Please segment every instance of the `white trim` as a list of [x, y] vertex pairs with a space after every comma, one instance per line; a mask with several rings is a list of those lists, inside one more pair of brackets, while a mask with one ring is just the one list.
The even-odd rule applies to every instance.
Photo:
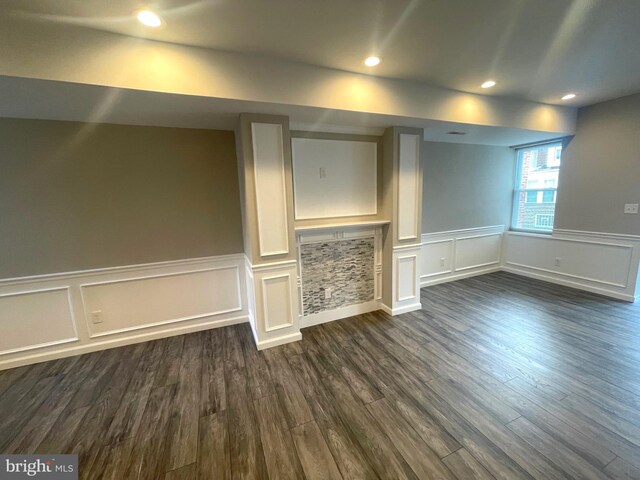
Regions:
[[559, 241], [568, 242], [601, 245], [628, 249], [632, 249], [633, 246], [625, 244], [605, 242], [606, 241], [597, 241], [574, 238], [556, 237], [548, 235], [523, 232], [516, 232], [510, 231], [506, 234], [516, 236], [526, 236], [542, 238]]
[[245, 315], [237, 317], [222, 319], [191, 325], [187, 325], [156, 331], [144, 333], [138, 335], [112, 339], [84, 344], [53, 351], [1, 361], [0, 362], [0, 370], [56, 359], [113, 348], [174, 336], [220, 327], [238, 324], [247, 322], [249, 318]]
[[[247, 321], [247, 299], [244, 278], [246, 274], [241, 267], [246, 264], [243, 254], [229, 255], [129, 266], [27, 277], [0, 282], [0, 297], [34, 294], [51, 291], [67, 291], [67, 299], [75, 337], [34, 345], [26, 345], [3, 352], [0, 358], [0, 370], [26, 364], [54, 359], [144, 341]], [[147, 324], [130, 326], [125, 322], [120, 324], [117, 329], [93, 334], [87, 312], [91, 309], [83, 301], [83, 287], [116, 284], [124, 284], [137, 280], [148, 280], [225, 270], [234, 272], [236, 278], [233, 295], [237, 295], [237, 302], [233, 305], [219, 305], [222, 310], [200, 313], [197, 309], [192, 316], [159, 321], [150, 317]], [[205, 264], [210, 268], [202, 268]]]
[[553, 229], [552, 236], [557, 234], [562, 235], [573, 235], [607, 239], [608, 240], [614, 239], [615, 240], [625, 240], [633, 242], [640, 242], [640, 235], [635, 235], [612, 233], [590, 231], [586, 231], [565, 229]]
[[316, 231], [329, 230], [337, 230], [356, 229], [364, 227], [373, 227], [378, 226], [387, 225], [391, 222], [387, 220], [373, 220], [369, 221], [362, 221], [327, 224], [300, 225], [295, 227], [296, 232]]
[[637, 298], [632, 295], [617, 292], [610, 290], [597, 287], [582, 283], [572, 281], [528, 271], [520, 268], [515, 268], [504, 266], [501, 270], [514, 274], [541, 280], [548, 282], [594, 293], [613, 298], [630, 302], [634, 302]]
[[392, 309], [382, 302], [379, 308], [389, 315], [393, 316], [418, 310], [422, 310], [422, 305], [420, 302]]
[[422, 243], [416, 243], [418, 244], [401, 245], [393, 246], [393, 251], [399, 251], [413, 249], [420, 249], [422, 245]]
[[464, 271], [494, 265], [499, 265], [501, 262], [500, 258], [499, 260], [492, 262], [488, 262], [469, 266], [463, 267], [459, 267], [454, 270], [457, 272]]
[[568, 277], [586, 281], [621, 288], [625, 288], [628, 286], [625, 284], [619, 284], [596, 279], [562, 272], [518, 263], [506, 261], [504, 265], [510, 265], [516, 267], [550, 273], [554, 275], [559, 275], [563, 277]]
[[377, 300], [373, 300], [368, 302], [352, 305], [331, 310], [324, 311], [306, 316], [300, 316], [300, 327], [304, 328], [341, 319], [370, 312], [380, 309], [380, 302]]
[[293, 326], [293, 322], [279, 324], [271, 326], [270, 321], [268, 305], [268, 300], [269, 296], [265, 293], [270, 282], [271, 281], [283, 278], [287, 279], [287, 304], [290, 311], [289, 319], [293, 319], [295, 314], [292, 310], [291, 285], [291, 273], [285, 273], [280, 275], [275, 275], [267, 277], [261, 277], [262, 306], [265, 330], [265, 332], [270, 332], [275, 331]]
[[428, 238], [444, 236], [457, 236], [461, 234], [476, 232], [477, 233], [490, 230], [499, 230], [504, 233], [505, 229], [505, 225], [493, 225], [495, 226], [490, 226], [474, 227], [462, 229], [443, 231], [423, 233], [422, 236], [423, 242], [427, 240]]
[[[398, 176], [396, 184], [396, 218], [398, 219], [396, 223], [397, 241], [418, 239], [421, 232], [418, 231], [420, 223], [419, 215], [420, 211], [420, 193], [422, 178], [420, 174], [421, 166], [421, 151], [423, 139], [423, 135], [404, 133], [400, 133], [397, 141], [398, 149], [398, 164], [396, 169]], [[411, 176], [415, 185], [414, 198], [405, 198], [411, 205], [401, 205], [401, 194], [403, 190], [402, 185], [403, 153], [402, 149], [403, 145], [403, 139], [407, 139], [412, 138], [415, 143], [415, 157], [411, 159], [414, 163], [413, 173]], [[412, 233], [402, 236], [401, 231], [406, 225], [402, 225], [402, 218], [401, 211], [409, 207], [413, 209], [413, 224], [409, 229]]]
[[422, 279], [427, 278], [436, 277], [436, 275], [426, 275], [422, 276], [420, 284], [421, 288], [463, 279], [495, 272], [503, 270], [500, 265], [494, 267], [488, 268], [451, 275], [444, 274], [439, 276], [441, 278], [435, 278], [427, 280], [422, 280]]
[[258, 342], [256, 339], [256, 346], [257, 350], [262, 350], [298, 341], [302, 339], [302, 335], [299, 331], [291, 334], [265, 340]]
[[[264, 257], [284, 254], [288, 254], [290, 249], [289, 243], [288, 222], [287, 202], [285, 168], [284, 138], [282, 124], [278, 123], [251, 122], [251, 135], [252, 143], [254, 183], [256, 206], [258, 229], [258, 239], [260, 252], [260, 256]], [[270, 227], [262, 223], [266, 220], [263, 216], [262, 207], [264, 200], [261, 200], [258, 177], [256, 139], [255, 129], [256, 125], [265, 125], [278, 127], [279, 135], [280, 157], [279, 161], [281, 164], [279, 167], [283, 191], [282, 192], [283, 197], [281, 203], [284, 226], [284, 249], [270, 251], [266, 251], [263, 244], [263, 237], [262, 233], [267, 231]]]
[[[155, 327], [173, 323], [176, 323], [204, 318], [242, 311], [243, 307], [241, 295], [240, 274], [240, 269], [238, 265], [230, 265], [197, 270], [176, 272], [129, 278], [83, 284], [79, 285], [83, 315], [90, 338], [96, 338], [124, 333], [137, 330]], [[159, 278], [188, 275], [219, 270], [235, 270], [237, 283], [236, 289], [237, 295], [237, 307], [212, 312], [208, 312], [196, 315], [176, 318], [140, 325], [96, 333], [92, 332], [92, 325], [90, 317], [90, 313], [87, 309], [85, 298], [85, 289], [98, 286], [105, 285], [122, 283]]]
[[247, 256], [246, 260], [248, 268], [249, 268], [254, 272], [264, 271], [268, 270], [279, 269], [288, 267], [293, 266], [297, 263], [297, 260], [289, 260], [262, 264], [252, 265]]
[[[3, 298], [17, 296], [60, 291], [66, 291], [67, 305], [69, 311], [73, 333], [73, 337], [46, 342], [38, 344], [33, 344], [21, 347], [0, 351], [0, 356], [44, 348], [69, 343], [76, 342], [80, 340], [78, 335], [77, 324], [72, 303], [71, 294], [71, 287], [67, 285], [65, 286], [30, 290], [1, 294], [0, 299]], [[2, 363], [0, 361], [0, 371], [2, 368]]]
[[[416, 279], [419, 275], [418, 270], [418, 254], [411, 255], [399, 256], [395, 258], [396, 268], [396, 302], [402, 302], [413, 299], [418, 296], [418, 291], [419, 287], [417, 285]], [[400, 271], [401, 263], [406, 263], [407, 261], [411, 262], [413, 272], [411, 278], [411, 294], [406, 296], [400, 297], [400, 282], [407, 279], [401, 278]]]

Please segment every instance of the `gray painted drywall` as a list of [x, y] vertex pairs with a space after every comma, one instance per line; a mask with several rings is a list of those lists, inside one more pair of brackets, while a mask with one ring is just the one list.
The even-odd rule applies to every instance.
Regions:
[[241, 218], [233, 132], [36, 120], [0, 119], [0, 266], [0, 278], [5, 278], [237, 253], [243, 252]]
[[508, 226], [510, 222], [516, 160], [514, 151], [508, 147], [432, 142], [423, 142], [423, 185], [422, 232], [426, 233], [495, 225], [503, 225]]
[[640, 215], [624, 215], [623, 210], [625, 203], [640, 203], [640, 93], [584, 108], [579, 110], [576, 136], [566, 142], [560, 174], [556, 210], [555, 229], [563, 229], [634, 235], [640, 235]]

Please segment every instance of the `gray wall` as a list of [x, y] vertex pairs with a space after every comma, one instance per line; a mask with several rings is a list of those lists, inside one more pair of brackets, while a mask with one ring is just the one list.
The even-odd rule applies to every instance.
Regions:
[[4, 278], [209, 256], [242, 252], [242, 230], [233, 132], [35, 120], [0, 119], [0, 278]]
[[640, 235], [640, 215], [624, 215], [623, 208], [625, 203], [640, 203], [640, 93], [584, 108], [579, 111], [576, 135], [565, 147], [560, 175], [554, 228], [635, 235]]
[[513, 150], [507, 147], [433, 142], [423, 142], [423, 160], [424, 164], [423, 187], [422, 231], [426, 233], [494, 225], [504, 225], [508, 227], [510, 223], [515, 170], [515, 155]]

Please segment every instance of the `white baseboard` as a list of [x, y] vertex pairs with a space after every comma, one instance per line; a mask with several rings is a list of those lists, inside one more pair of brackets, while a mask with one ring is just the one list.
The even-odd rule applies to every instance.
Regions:
[[324, 311], [306, 316], [302, 316], [300, 319], [300, 327], [304, 328], [341, 319], [381, 309], [379, 300], [374, 300], [372, 301], [360, 304], [352, 305], [332, 310]]
[[[105, 349], [244, 322], [248, 320], [243, 254], [221, 256], [66, 273], [0, 280], [0, 366], [0, 370]], [[92, 321], [96, 313], [100, 315], [102, 322]]]
[[517, 267], [511, 266], [505, 266], [500, 270], [510, 273], [526, 277], [540, 280], [589, 292], [602, 295], [608, 297], [633, 303], [638, 298], [631, 295], [618, 292], [576, 281], [566, 279], [559, 275], [543, 274]]
[[495, 272], [502, 270], [502, 266], [499, 265], [475, 270], [469, 270], [458, 273], [454, 272], [435, 277], [421, 277], [420, 288], [439, 284], [463, 279]]
[[248, 322], [248, 317], [244, 316], [230, 318], [216, 319], [196, 324], [185, 325], [181, 326], [131, 335], [125, 337], [71, 346], [44, 353], [37, 353], [29, 355], [25, 355], [14, 359], [0, 361], [0, 370], [8, 369], [36, 363], [89, 353], [97, 351], [120, 347], [133, 344], [192, 333], [200, 331], [234, 325]]
[[416, 303], [402, 307], [398, 307], [393, 309], [383, 303], [380, 304], [380, 309], [386, 313], [392, 316], [398, 315], [422, 309], [421, 303]]
[[298, 341], [302, 339], [302, 335], [299, 331], [295, 333], [286, 335], [266, 340], [260, 341], [256, 341], [256, 346], [258, 350], [262, 350], [282, 345], [293, 342]]

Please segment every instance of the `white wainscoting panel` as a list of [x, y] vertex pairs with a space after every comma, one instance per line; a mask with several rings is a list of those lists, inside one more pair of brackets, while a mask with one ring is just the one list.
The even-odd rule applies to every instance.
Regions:
[[403, 302], [407, 300], [415, 300], [417, 293], [417, 286], [416, 282], [412, 280], [416, 274], [418, 257], [416, 254], [396, 256], [397, 279], [396, 298], [397, 302]]
[[293, 325], [292, 321], [294, 317], [292, 309], [293, 304], [292, 295], [292, 279], [290, 273], [278, 274], [280, 275], [264, 276], [261, 278], [262, 286], [264, 323], [266, 332], [287, 328]]
[[[0, 285], [0, 369], [7, 368], [134, 343], [248, 321], [244, 255], [227, 255], [223, 256], [193, 259], [1, 280]], [[92, 312], [100, 312], [102, 323], [93, 323]]]
[[8, 294], [0, 295], [0, 355], [36, 349], [42, 347], [77, 341], [77, 335], [70, 300], [68, 286], [50, 289], [27, 291], [20, 291]]
[[455, 241], [455, 267], [456, 271], [460, 271], [500, 264], [501, 255], [502, 232], [498, 233], [491, 233], [457, 238]]
[[638, 271], [640, 242], [619, 237], [613, 238], [588, 232], [583, 235], [579, 233], [564, 233], [552, 236], [521, 233], [517, 232], [508, 232], [504, 257], [504, 270], [586, 290], [629, 301], [634, 301]]
[[[236, 265], [198, 271], [184, 272], [131, 279], [86, 284], [81, 286], [85, 318], [92, 337], [96, 337], [180, 321], [196, 319], [242, 311], [242, 304], [240, 282], [240, 268]], [[101, 312], [103, 323], [93, 324], [90, 315], [96, 311]]]
[[420, 274], [419, 270], [421, 253], [421, 244], [414, 244], [416, 245], [397, 246], [393, 248], [393, 255], [392, 264], [394, 269], [392, 283], [392, 305], [381, 304], [381, 308], [391, 315], [395, 315], [421, 309], [420, 296]]
[[502, 242], [504, 231], [504, 225], [499, 225], [422, 234], [422, 257], [420, 277], [422, 286], [431, 285], [496, 271], [500, 269]]
[[257, 348], [260, 350], [296, 341], [302, 338], [300, 331], [299, 318], [297, 275], [297, 260], [291, 260], [251, 266], [247, 258], [247, 267], [253, 280], [253, 287], [255, 306], [254, 316], [250, 320]]
[[259, 247], [261, 256], [266, 257], [274, 255], [287, 254], [289, 250], [285, 169], [282, 126], [280, 124], [252, 123], [252, 138], [254, 161], [255, 190], [257, 206]]
[[420, 146], [422, 139], [420, 136], [411, 134], [399, 134], [399, 155], [398, 178], [397, 224], [398, 240], [417, 240], [419, 235], [418, 230], [419, 219], [418, 218], [420, 197], [419, 199], [419, 192], [420, 186], [418, 182], [422, 181], [420, 174]]
[[377, 142], [372, 142], [303, 138], [292, 138], [292, 145], [295, 216], [296, 220], [367, 215], [375, 215], [377, 211]]
[[427, 241], [422, 243], [422, 253], [421, 278], [426, 278], [451, 273], [453, 269], [454, 239], [446, 239], [444, 240]]

